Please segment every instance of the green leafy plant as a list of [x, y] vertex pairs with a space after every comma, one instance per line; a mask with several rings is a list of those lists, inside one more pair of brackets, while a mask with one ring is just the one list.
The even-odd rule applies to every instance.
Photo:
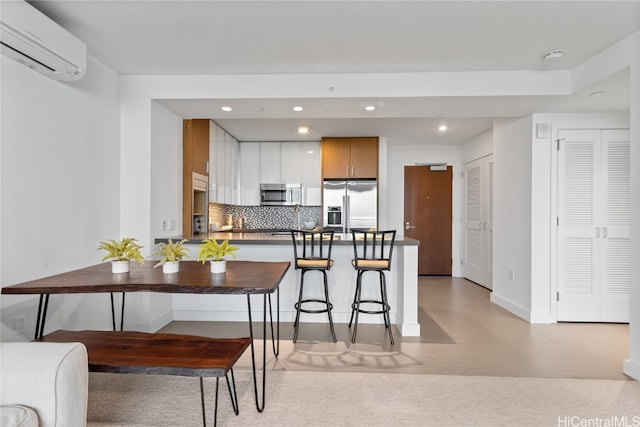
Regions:
[[183, 244], [188, 241], [185, 239], [175, 243], [170, 239], [169, 239], [168, 243], [160, 243], [160, 249], [152, 254], [152, 256], [160, 256], [161, 258], [159, 262], [154, 266], [154, 268], [162, 265], [168, 262], [174, 262], [182, 260], [186, 256], [189, 251]]
[[207, 260], [220, 261], [227, 255], [237, 258], [235, 252], [240, 248], [229, 245], [228, 239], [219, 244], [215, 239], [205, 239], [199, 247], [198, 261], [200, 261], [204, 264]]
[[140, 250], [143, 247], [137, 244], [137, 239], [128, 237], [125, 237], [119, 241], [111, 240], [100, 242], [99, 250], [106, 250], [108, 254], [103, 257], [102, 261], [110, 259], [114, 261], [121, 261], [134, 260], [141, 264], [145, 263]]

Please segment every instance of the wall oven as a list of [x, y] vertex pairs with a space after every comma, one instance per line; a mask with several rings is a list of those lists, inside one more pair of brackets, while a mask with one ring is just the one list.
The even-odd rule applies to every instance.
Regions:
[[261, 206], [291, 206], [296, 204], [300, 205], [302, 198], [302, 190], [300, 184], [277, 184], [260, 184]]

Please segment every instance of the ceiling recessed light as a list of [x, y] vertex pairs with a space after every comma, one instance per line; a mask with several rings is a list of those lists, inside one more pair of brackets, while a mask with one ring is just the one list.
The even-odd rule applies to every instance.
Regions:
[[443, 124], [438, 127], [438, 129], [441, 133], [442, 132], [446, 131], [448, 129], [447, 125]]
[[303, 111], [303, 107], [301, 106], [294, 106], [293, 108], [293, 112], [294, 111], [298, 112]]
[[307, 126], [301, 126], [297, 128], [296, 127], [296, 132], [300, 134], [307, 134], [311, 132], [311, 128]]
[[548, 52], [543, 55], [543, 59], [546, 61], [559, 61], [564, 55], [564, 51], [560, 49], [555, 49], [557, 50], [552, 50]]
[[232, 111], [232, 108], [229, 106], [225, 106], [221, 107], [222, 110], [226, 112], [228, 112]]
[[373, 111], [377, 108], [375, 106], [371, 105], [367, 106], [365, 108], [366, 111]]

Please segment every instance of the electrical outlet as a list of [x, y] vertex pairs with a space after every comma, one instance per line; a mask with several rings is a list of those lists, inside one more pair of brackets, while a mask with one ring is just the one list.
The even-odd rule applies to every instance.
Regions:
[[168, 229], [168, 220], [166, 219], [162, 219], [161, 222], [161, 231], [167, 231]]
[[13, 331], [14, 335], [20, 335], [24, 333], [25, 323], [25, 315], [18, 315], [20, 316], [15, 316], [13, 319]]
[[169, 230], [175, 230], [176, 226], [175, 219], [169, 219]]

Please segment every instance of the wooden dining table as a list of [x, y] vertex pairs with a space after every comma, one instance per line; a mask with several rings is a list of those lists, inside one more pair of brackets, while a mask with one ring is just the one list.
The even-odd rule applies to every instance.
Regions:
[[[234, 261], [227, 261], [227, 272], [223, 274], [211, 274], [209, 266], [195, 261], [181, 261], [179, 273], [164, 274], [161, 268], [153, 268], [154, 262], [148, 262], [142, 265], [132, 262], [129, 273], [112, 273], [110, 263], [104, 263], [1, 288], [3, 295], [20, 295], [31, 294], [40, 295], [37, 313], [35, 339], [43, 337], [49, 299], [51, 294], [96, 293], [111, 293], [113, 329], [116, 330], [113, 300], [113, 293], [123, 293], [122, 314], [124, 310], [124, 294], [133, 292], [240, 295], [246, 295], [249, 329], [251, 340], [251, 354], [257, 412], [263, 412], [265, 401], [267, 329], [267, 311], [269, 315], [274, 356], [277, 357], [279, 352], [279, 286], [290, 266], [290, 262]], [[260, 399], [258, 387], [254, 340], [254, 331], [251, 304], [251, 295], [263, 295], [263, 335], [262, 393]], [[274, 331], [271, 295], [276, 293], [276, 327]], [[125, 318], [121, 317], [120, 329], [123, 329]]]

